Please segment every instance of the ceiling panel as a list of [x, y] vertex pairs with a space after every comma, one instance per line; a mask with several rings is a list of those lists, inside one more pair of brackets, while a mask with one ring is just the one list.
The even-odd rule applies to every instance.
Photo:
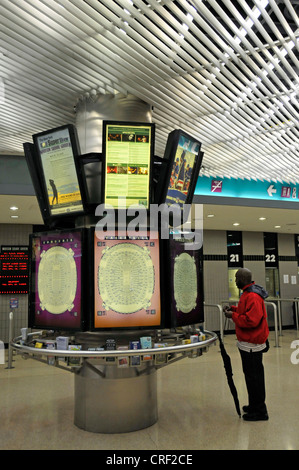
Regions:
[[152, 118], [156, 125], [156, 155], [163, 156], [168, 133], [175, 128], [181, 128], [201, 141], [204, 154], [202, 173], [208, 176], [299, 182], [298, 105], [299, 88], [298, 67], [299, 2], [290, 0], [92, 0], [0, 0], [0, 154], [23, 154], [23, 142], [30, 141], [32, 134], [68, 123], [76, 123], [75, 106], [91, 93], [124, 93], [132, 94], [153, 106]]

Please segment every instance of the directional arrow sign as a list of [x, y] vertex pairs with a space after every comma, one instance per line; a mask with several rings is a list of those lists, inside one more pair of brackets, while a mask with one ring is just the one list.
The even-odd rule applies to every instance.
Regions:
[[268, 195], [272, 197], [274, 192], [275, 194], [277, 190], [274, 188], [274, 185], [270, 185], [267, 190]]

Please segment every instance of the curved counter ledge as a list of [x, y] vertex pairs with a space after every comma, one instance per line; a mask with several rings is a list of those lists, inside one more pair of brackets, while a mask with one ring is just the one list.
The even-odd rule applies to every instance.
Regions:
[[[38, 348], [21, 343], [23, 337], [19, 336], [12, 340], [11, 345], [12, 348], [19, 352], [42, 356], [68, 357], [93, 358], [118, 357], [129, 356], [134, 356], [155, 355], [191, 352], [193, 350], [204, 349], [215, 343], [218, 338], [216, 333], [205, 330], [203, 332], [208, 338], [204, 340], [187, 344], [179, 344], [154, 348], [141, 349], [107, 350], [98, 351], [94, 350], [62, 350], [42, 348]], [[35, 333], [30, 333], [28, 337], [37, 335], [42, 332], [37, 332]], [[165, 341], [171, 342], [168, 337]]]

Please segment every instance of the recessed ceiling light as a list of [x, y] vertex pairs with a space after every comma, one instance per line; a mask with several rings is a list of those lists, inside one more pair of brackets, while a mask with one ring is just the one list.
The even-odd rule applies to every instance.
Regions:
[[210, 218], [214, 217], [214, 214], [208, 214], [207, 217]]
[[267, 219], [264, 217], [260, 217], [259, 220], [262, 220], [260, 221], [265, 220]]
[[281, 228], [281, 226], [280, 225], [276, 225], [276, 226], [273, 227], [275, 228]]
[[11, 210], [13, 211], [18, 210], [18, 207], [16, 206], [11, 206], [10, 209]]
[[237, 223], [233, 223], [234, 226], [239, 226], [241, 224]]

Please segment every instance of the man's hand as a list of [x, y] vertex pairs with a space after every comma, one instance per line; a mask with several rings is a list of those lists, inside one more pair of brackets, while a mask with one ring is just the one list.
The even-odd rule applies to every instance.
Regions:
[[232, 313], [233, 313], [229, 306], [225, 306], [223, 309], [224, 314], [226, 317], [227, 318], [232, 318]]

